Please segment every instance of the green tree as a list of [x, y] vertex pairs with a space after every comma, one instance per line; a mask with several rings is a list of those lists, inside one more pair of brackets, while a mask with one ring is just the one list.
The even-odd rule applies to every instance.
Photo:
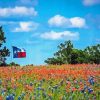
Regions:
[[46, 60], [45, 61], [46, 63], [51, 64], [66, 64], [71, 63], [71, 54], [73, 49], [73, 45], [70, 40], [69, 41], [65, 41], [65, 42], [60, 44], [59, 46], [58, 44], [58, 49], [59, 49], [55, 54], [54, 52], [54, 57], [53, 58], [49, 58]]
[[6, 41], [6, 36], [5, 38], [4, 33], [1, 25], [0, 27], [0, 65], [5, 65], [6, 63], [5, 64], [6, 58], [6, 57], [10, 55], [9, 49], [6, 48], [6, 46], [2, 47], [3, 43], [7, 42]]
[[94, 46], [89, 46], [83, 51], [86, 52], [88, 54], [88, 58], [90, 63], [93, 63], [100, 64], [100, 44], [98, 44]]
[[49, 58], [46, 60], [44, 61], [48, 64], [61, 64], [59, 65], [64, 64], [76, 64], [89, 63], [93, 63], [100, 64], [100, 44], [98, 44], [94, 46], [89, 46], [87, 47], [83, 50], [81, 50], [73, 48], [73, 43], [72, 45], [71, 41], [64, 41], [66, 42], [62, 43], [58, 46], [59, 50], [55, 53], [54, 52], [54, 57], [50, 58]]

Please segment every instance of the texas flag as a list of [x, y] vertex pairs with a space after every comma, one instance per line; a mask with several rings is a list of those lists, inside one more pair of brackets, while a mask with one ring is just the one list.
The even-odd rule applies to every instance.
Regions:
[[26, 53], [25, 49], [21, 49], [17, 47], [13, 46], [13, 58], [25, 58], [26, 57]]

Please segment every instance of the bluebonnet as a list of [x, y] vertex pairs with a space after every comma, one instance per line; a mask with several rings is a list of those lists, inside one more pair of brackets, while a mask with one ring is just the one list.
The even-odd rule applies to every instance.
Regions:
[[92, 93], [93, 91], [93, 89], [88, 87], [88, 93]]
[[8, 96], [7, 95], [6, 100], [14, 100], [14, 96], [12, 94]]
[[6, 100], [10, 100], [8, 95], [7, 97], [6, 95]]
[[37, 87], [37, 90], [41, 90], [41, 87]]
[[20, 97], [19, 95], [18, 100], [21, 100], [21, 96]]
[[91, 84], [89, 85], [94, 85], [94, 79], [91, 75], [88, 80], [88, 82]]
[[34, 83], [30, 82], [30, 86], [33, 86], [33, 84]]
[[80, 91], [83, 93], [85, 93], [86, 90], [88, 90], [88, 93], [92, 93], [93, 91], [93, 89], [85, 85], [83, 90]]

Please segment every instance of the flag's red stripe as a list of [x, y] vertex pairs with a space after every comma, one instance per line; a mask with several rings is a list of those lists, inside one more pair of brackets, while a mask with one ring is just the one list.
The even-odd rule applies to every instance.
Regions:
[[22, 52], [22, 57], [26, 57], [26, 52]]
[[21, 58], [26, 57], [26, 52], [18, 52], [18, 58]]

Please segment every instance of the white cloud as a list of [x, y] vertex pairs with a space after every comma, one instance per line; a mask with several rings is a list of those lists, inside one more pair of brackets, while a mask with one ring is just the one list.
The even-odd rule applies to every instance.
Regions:
[[68, 39], [73, 40], [78, 40], [79, 38], [79, 33], [77, 32], [65, 31], [61, 32], [49, 31], [51, 32], [46, 32], [40, 35], [41, 38], [53, 40], [63, 39], [67, 39], [70, 40]]
[[16, 28], [12, 31], [15, 32], [27, 32], [37, 29], [38, 25], [38, 23], [33, 22], [29, 21], [31, 22], [19, 22], [19, 27]]
[[50, 26], [55, 26], [59, 27], [62, 26], [66, 26], [68, 24], [69, 26], [70, 22], [69, 19], [66, 18], [60, 15], [57, 15], [55, 16], [50, 19], [49, 20], [48, 22]]
[[86, 22], [84, 18], [79, 17], [67, 18], [63, 16], [59, 15], [57, 15], [53, 17], [48, 20], [49, 25], [52, 26], [60, 27], [73, 28], [71, 27], [81, 28], [86, 26]]
[[85, 19], [79, 17], [76, 17], [68, 19], [70, 20], [72, 28], [73, 27], [78, 27], [79, 28], [87, 26], [86, 25]]
[[10, 8], [0, 8], [0, 16], [2, 17], [15, 16], [28, 16], [32, 15], [33, 16], [37, 15], [37, 11], [35, 11], [35, 9], [31, 7], [30, 8], [24, 7], [19, 7], [17, 6], [13, 8], [8, 7]]
[[86, 6], [92, 6], [90, 5], [100, 4], [100, 0], [83, 0], [83, 4]]

